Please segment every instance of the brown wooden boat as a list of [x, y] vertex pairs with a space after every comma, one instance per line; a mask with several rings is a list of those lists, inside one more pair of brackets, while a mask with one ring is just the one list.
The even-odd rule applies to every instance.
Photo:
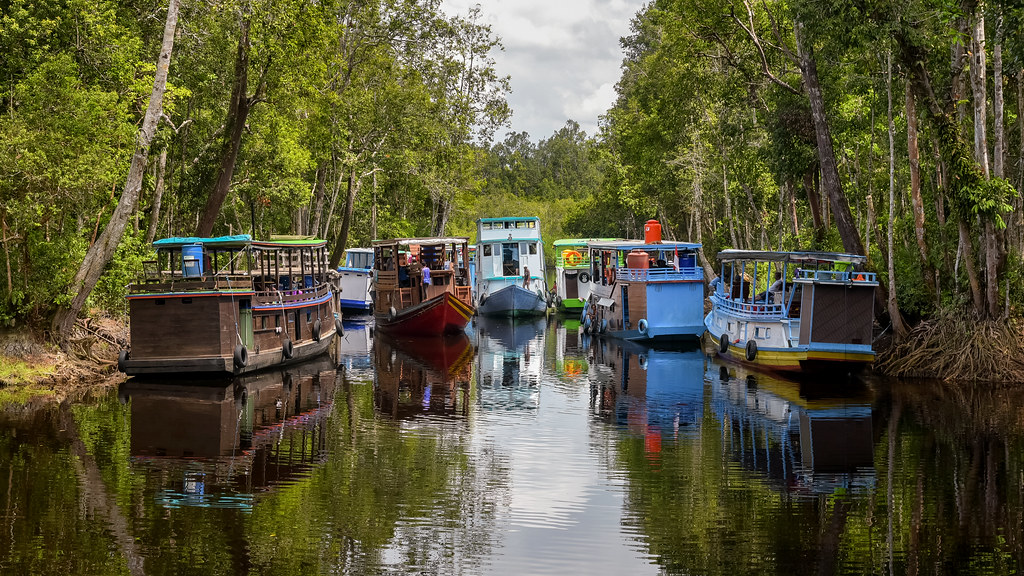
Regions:
[[[412, 238], [374, 241], [374, 311], [376, 327], [394, 335], [436, 335], [461, 332], [475, 312], [470, 283], [468, 238]], [[429, 282], [423, 283], [423, 267], [429, 268]]]
[[247, 234], [212, 238], [169, 238], [156, 241], [157, 260], [144, 262], [144, 278], [129, 287], [130, 348], [121, 352], [118, 368], [128, 374], [195, 372], [245, 373], [302, 361], [324, 353], [341, 326], [328, 277], [326, 241], [304, 237], [276, 237], [269, 241], [254, 241]]

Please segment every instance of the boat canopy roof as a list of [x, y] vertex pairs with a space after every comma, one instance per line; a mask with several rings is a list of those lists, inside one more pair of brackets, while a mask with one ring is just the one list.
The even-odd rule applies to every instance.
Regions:
[[539, 222], [539, 217], [534, 216], [530, 217], [503, 217], [483, 218], [479, 218], [477, 222], [498, 222], [521, 221], [534, 221]]
[[227, 248], [236, 247], [240, 248], [252, 244], [252, 237], [246, 233], [239, 235], [235, 235], [215, 237], [171, 237], [158, 240], [153, 243], [154, 247], [158, 248], [179, 248], [186, 245], [202, 244], [205, 246], [210, 246]]
[[303, 236], [276, 236], [268, 241], [254, 241], [250, 235], [246, 234], [215, 237], [171, 237], [158, 240], [153, 243], [154, 247], [158, 249], [174, 249], [189, 245], [200, 244], [206, 247], [228, 249], [240, 249], [250, 246], [266, 249], [312, 248], [326, 246], [326, 240]]
[[557, 247], [566, 246], [587, 246], [589, 242], [606, 241], [612, 241], [617, 240], [614, 238], [572, 238], [568, 239], [560, 239], [554, 241], [553, 246]]
[[855, 264], [862, 264], [866, 262], [866, 256], [841, 253], [821, 252], [782, 252], [728, 249], [718, 253], [717, 258], [721, 261], [732, 261], [747, 260], [767, 262], [789, 262], [809, 264], [823, 263], [844, 262]]
[[649, 250], [653, 251], [658, 250], [672, 250], [676, 249], [693, 250], [699, 249], [702, 245], [697, 243], [669, 241], [665, 241], [658, 243], [648, 243], [642, 240], [598, 240], [587, 242], [590, 248], [607, 250], [612, 249], [623, 251], [629, 251], [635, 249]]
[[372, 248], [360, 247], [354, 247], [352, 248], [347, 248], [345, 252], [358, 253], [372, 253]]
[[272, 236], [270, 241], [252, 241], [254, 247], [266, 249], [312, 248], [322, 247], [327, 245], [326, 240], [308, 236]]
[[468, 237], [423, 237], [421, 238], [407, 238], [380, 240], [374, 240], [373, 247], [393, 245], [419, 245], [456, 244], [468, 244]]

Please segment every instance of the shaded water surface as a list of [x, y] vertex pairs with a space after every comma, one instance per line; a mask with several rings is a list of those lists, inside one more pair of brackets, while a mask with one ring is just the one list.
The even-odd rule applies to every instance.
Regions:
[[78, 405], [5, 408], [0, 413], [0, 574], [867, 574], [1006, 574], [1019, 572], [1024, 554], [1024, 395], [1017, 388], [856, 379], [837, 374], [797, 383], [748, 372], [710, 357], [697, 347], [662, 349], [582, 337], [575, 322], [555, 319], [513, 323], [476, 319], [468, 335], [437, 340], [394, 340], [374, 335], [368, 324], [348, 322], [340, 354], [298, 366], [230, 381], [131, 380], [114, 393]]

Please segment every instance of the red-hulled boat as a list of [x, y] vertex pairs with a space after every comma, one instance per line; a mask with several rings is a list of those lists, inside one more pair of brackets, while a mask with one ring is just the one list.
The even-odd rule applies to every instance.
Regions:
[[441, 238], [412, 238], [374, 241], [374, 313], [377, 328], [395, 335], [435, 335], [462, 332], [474, 313], [468, 269], [469, 263], [468, 238], [463, 237]]

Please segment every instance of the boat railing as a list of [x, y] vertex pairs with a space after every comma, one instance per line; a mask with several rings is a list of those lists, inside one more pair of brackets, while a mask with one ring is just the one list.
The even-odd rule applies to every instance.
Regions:
[[740, 316], [755, 319], [770, 319], [785, 317], [785, 306], [781, 304], [768, 303], [763, 301], [735, 300], [725, 297], [719, 294], [712, 294], [710, 298], [714, 306], [720, 310], [735, 316]]
[[616, 272], [616, 279], [622, 281], [649, 282], [670, 282], [703, 280], [702, 269], [695, 267], [677, 269], [671, 268], [619, 268]]
[[231, 275], [225, 274], [191, 277], [183, 277], [180, 273], [163, 272], [152, 277], [147, 273], [144, 282], [135, 283], [129, 286], [129, 293], [184, 292], [205, 292], [219, 290], [253, 291], [254, 287], [253, 277], [237, 274]]
[[316, 300], [329, 294], [330, 288], [328, 284], [317, 284], [311, 287], [288, 290], [275, 289], [258, 291], [255, 297], [261, 305], [287, 305]]
[[799, 269], [795, 275], [795, 279], [800, 280], [849, 283], [873, 283], [877, 282], [877, 274], [873, 272], [861, 271], [829, 270]]

